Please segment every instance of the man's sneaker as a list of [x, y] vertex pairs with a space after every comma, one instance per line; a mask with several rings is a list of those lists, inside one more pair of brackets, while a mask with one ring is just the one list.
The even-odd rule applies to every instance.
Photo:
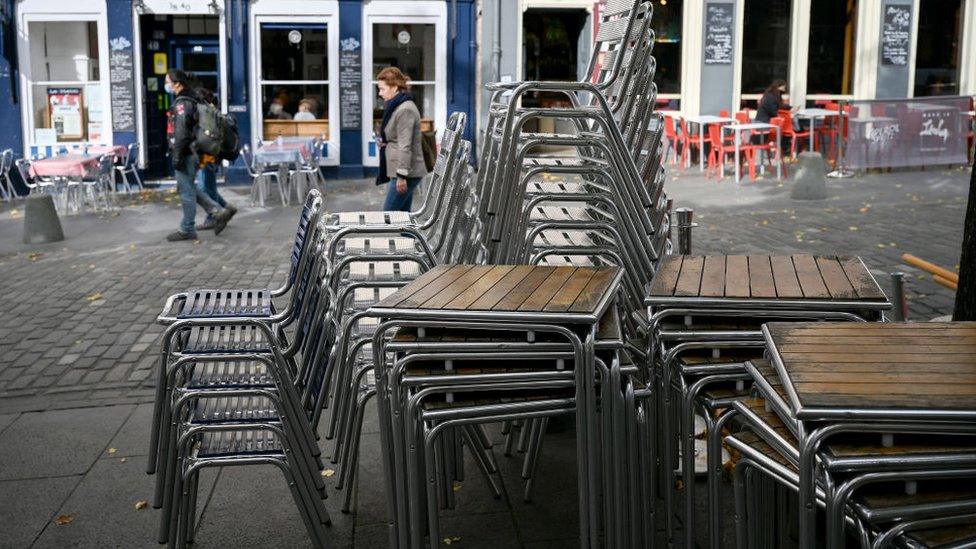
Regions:
[[215, 235], [219, 235], [223, 230], [226, 226], [230, 219], [234, 215], [232, 211], [228, 209], [224, 209], [219, 212], [213, 215], [214, 224], [213, 228]]
[[194, 233], [190, 233], [181, 231], [175, 231], [166, 237], [167, 241], [173, 242], [177, 241], [196, 240], [198, 236]]
[[200, 223], [195, 226], [196, 230], [200, 231], [203, 230], [213, 230], [215, 226], [215, 222], [214, 219], [208, 216], [204, 222]]

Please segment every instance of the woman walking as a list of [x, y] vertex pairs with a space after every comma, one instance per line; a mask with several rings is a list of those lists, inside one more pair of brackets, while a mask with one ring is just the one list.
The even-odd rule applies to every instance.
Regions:
[[420, 126], [420, 113], [409, 91], [408, 77], [395, 67], [387, 67], [380, 71], [377, 77], [380, 96], [385, 102], [379, 137], [380, 154], [379, 173], [375, 184], [389, 184], [383, 210], [388, 211], [411, 211], [413, 192], [427, 172], [423, 156]]

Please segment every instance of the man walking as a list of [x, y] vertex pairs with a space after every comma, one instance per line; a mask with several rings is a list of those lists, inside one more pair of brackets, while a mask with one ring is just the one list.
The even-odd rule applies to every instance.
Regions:
[[183, 214], [180, 229], [167, 236], [168, 241], [196, 240], [197, 236], [195, 225], [196, 207], [198, 202], [214, 220], [214, 232], [219, 235], [233, 214], [230, 210], [221, 207], [204, 193], [198, 192], [196, 184], [196, 177], [200, 159], [194, 149], [194, 138], [196, 123], [196, 98], [188, 83], [188, 77], [181, 69], [170, 69], [165, 78], [165, 89], [176, 96], [169, 112], [167, 128], [172, 158]]

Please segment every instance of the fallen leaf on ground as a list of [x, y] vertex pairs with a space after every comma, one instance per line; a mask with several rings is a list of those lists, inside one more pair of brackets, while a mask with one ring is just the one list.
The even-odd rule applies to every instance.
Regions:
[[71, 523], [74, 519], [73, 515], [60, 515], [53, 521], [59, 525], [66, 525]]
[[859, 230], [858, 227], [854, 226], [850, 226], [849, 229], [851, 231], [857, 231]]
[[461, 490], [462, 484], [459, 482], [454, 482], [452, 486], [452, 488], [454, 492], [458, 492]]
[[335, 474], [335, 470], [331, 469], [326, 469], [322, 471], [321, 475], [325, 477], [330, 477], [334, 475]]
[[456, 543], [461, 541], [461, 537], [459, 536], [451, 536], [453, 537], [448, 537], [443, 539], [444, 544], [447, 545], [451, 545], [452, 543]]
[[100, 292], [96, 292], [94, 293], [89, 295], [84, 298], [90, 302], [92, 302], [97, 301], [103, 299], [103, 294]]
[[761, 224], [765, 226], [769, 224], [769, 221], [764, 219], [765, 220], [762, 220]]
[[37, 261], [43, 254], [40, 252], [33, 252], [28, 254], [28, 259], [31, 261]]
[[148, 506], [148, 502], [145, 500], [141, 500], [137, 502], [136, 502], [134, 506], [136, 510], [140, 510], [145, 508]]
[[116, 453], [118, 449], [114, 448], [109, 448], [107, 451], [108, 454], [111, 455]]
[[128, 459], [124, 457], [120, 459], [120, 463], [125, 463], [127, 460]]

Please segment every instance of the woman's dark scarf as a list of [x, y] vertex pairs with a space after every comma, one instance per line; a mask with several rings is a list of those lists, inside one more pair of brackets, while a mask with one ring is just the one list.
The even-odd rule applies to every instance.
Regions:
[[[393, 113], [398, 106], [407, 101], [412, 101], [412, 95], [406, 91], [400, 91], [396, 96], [385, 102], [383, 115], [380, 129], [380, 133], [383, 143], [387, 143], [386, 128], [388, 123]], [[385, 146], [379, 148], [379, 173], [374, 184], [379, 185], [384, 184], [389, 182], [389, 178], [387, 175]]]

